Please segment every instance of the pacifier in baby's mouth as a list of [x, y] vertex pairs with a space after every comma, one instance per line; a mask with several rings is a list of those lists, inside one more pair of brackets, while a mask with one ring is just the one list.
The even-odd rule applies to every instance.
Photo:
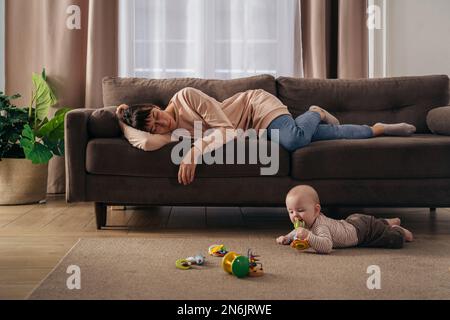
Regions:
[[[309, 242], [306, 240], [297, 239], [299, 238], [295, 235], [294, 237], [294, 241], [291, 243], [291, 247], [293, 248], [301, 251], [306, 250], [310, 248]], [[296, 230], [300, 228], [306, 228], [306, 224], [305, 221], [299, 219], [295, 219], [294, 226]]]
[[299, 219], [295, 219], [294, 226], [295, 229], [297, 229], [301, 227], [304, 228], [306, 228], [306, 224], [305, 221]]

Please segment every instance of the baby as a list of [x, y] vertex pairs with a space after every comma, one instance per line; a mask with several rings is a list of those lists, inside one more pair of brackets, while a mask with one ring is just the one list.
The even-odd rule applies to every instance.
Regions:
[[372, 216], [357, 214], [352, 215], [345, 220], [335, 220], [327, 217], [321, 213], [321, 207], [318, 194], [311, 186], [298, 186], [291, 190], [287, 196], [286, 203], [287, 209], [292, 223], [301, 222], [305, 227], [300, 227], [287, 235], [278, 238], [277, 243], [281, 245], [290, 245], [295, 238], [307, 241], [312, 249], [318, 253], [327, 254], [331, 252], [333, 248], [345, 248], [358, 246], [363, 247], [369, 247], [398, 249], [403, 247], [405, 241], [409, 242], [413, 241], [413, 234], [400, 226], [401, 222], [399, 218], [389, 219], [378, 219]]

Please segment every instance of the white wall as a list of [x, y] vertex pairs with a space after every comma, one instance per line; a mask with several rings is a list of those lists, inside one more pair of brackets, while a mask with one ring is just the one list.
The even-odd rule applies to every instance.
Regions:
[[4, 44], [5, 40], [4, 33], [5, 28], [4, 24], [5, 20], [5, 2], [4, 0], [0, 0], [0, 91], [4, 91], [5, 83], [5, 69], [4, 65], [5, 57]]
[[450, 0], [386, 0], [387, 23], [386, 76], [402, 76], [436, 74], [450, 74]]

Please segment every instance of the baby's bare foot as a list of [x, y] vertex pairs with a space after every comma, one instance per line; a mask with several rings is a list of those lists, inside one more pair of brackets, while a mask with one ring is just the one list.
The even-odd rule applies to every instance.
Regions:
[[402, 230], [404, 232], [405, 236], [405, 241], [408, 242], [412, 242], [414, 239], [412, 232], [411, 232], [408, 230], [398, 225], [393, 225], [392, 228], [398, 228]]
[[385, 219], [390, 226], [396, 226], [394, 225], [400, 226], [401, 224], [401, 220], [398, 218], [394, 218], [392, 219]]

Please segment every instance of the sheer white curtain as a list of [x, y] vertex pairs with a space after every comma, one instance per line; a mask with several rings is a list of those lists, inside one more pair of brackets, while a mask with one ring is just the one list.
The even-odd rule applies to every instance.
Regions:
[[186, 77], [220, 79], [231, 79], [261, 74], [271, 74], [275, 76], [303, 76], [295, 72], [300, 64], [301, 57], [296, 57], [295, 50], [296, 36], [295, 25], [298, 0], [120, 0], [120, 75], [153, 78], [165, 78]]
[[0, 91], [4, 91], [5, 87], [5, 45], [4, 47], [5, 41], [5, 4], [4, 0], [0, 0]]

